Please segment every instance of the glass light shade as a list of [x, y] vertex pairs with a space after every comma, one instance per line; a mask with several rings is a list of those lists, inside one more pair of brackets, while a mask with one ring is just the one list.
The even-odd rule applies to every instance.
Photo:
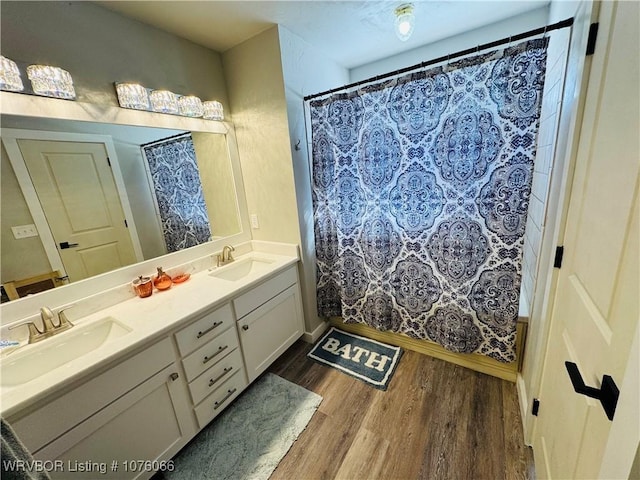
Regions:
[[32, 85], [33, 92], [38, 95], [72, 100], [75, 99], [75, 92], [71, 75], [67, 71], [57, 67], [41, 65], [30, 65], [27, 69], [27, 75]]
[[3, 56], [0, 56], [0, 90], [16, 92], [23, 91], [24, 87], [19, 70], [15, 62]]
[[413, 12], [413, 6], [409, 4], [397, 7], [395, 11], [396, 18], [395, 25], [396, 34], [401, 41], [407, 41], [413, 32], [415, 19]]
[[208, 101], [203, 103], [203, 109], [204, 111], [203, 118], [207, 119], [216, 120], [223, 120], [224, 116], [223, 107], [221, 103], [217, 101]]
[[117, 83], [116, 88], [119, 104], [121, 107], [125, 108], [141, 110], [149, 110], [150, 106], [149, 101], [149, 96], [146, 88], [138, 84], [128, 83]]
[[179, 111], [180, 115], [191, 117], [202, 117], [203, 113], [203, 105], [201, 99], [197, 97], [193, 96], [181, 96], [178, 100]]
[[151, 105], [151, 109], [156, 112], [171, 114], [179, 114], [178, 100], [177, 95], [172, 92], [165, 90], [154, 90], [149, 94], [149, 98]]

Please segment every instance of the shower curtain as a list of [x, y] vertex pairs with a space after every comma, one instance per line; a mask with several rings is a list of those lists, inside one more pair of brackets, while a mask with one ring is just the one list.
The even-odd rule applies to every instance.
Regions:
[[157, 204], [164, 240], [169, 253], [200, 244], [211, 240], [211, 231], [208, 214], [203, 194], [193, 141], [189, 134], [181, 137], [167, 139], [142, 147], [147, 160]]
[[532, 177], [545, 68], [547, 39], [543, 38], [400, 77], [311, 102], [312, 160], [312, 188], [317, 265], [318, 312], [322, 316], [342, 316], [345, 323], [363, 323], [381, 330], [403, 333], [414, 338], [431, 340], [454, 352], [483, 354], [503, 362], [514, 361], [523, 242]]

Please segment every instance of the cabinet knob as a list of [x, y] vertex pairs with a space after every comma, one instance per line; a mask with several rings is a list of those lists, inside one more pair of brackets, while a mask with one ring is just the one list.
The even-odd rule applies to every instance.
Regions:
[[249, 328], [249, 326], [247, 325], [243, 325], [242, 328], [243, 330], [247, 331]]
[[173, 381], [177, 380], [179, 378], [179, 374], [175, 372], [170, 375], [170, 379]]

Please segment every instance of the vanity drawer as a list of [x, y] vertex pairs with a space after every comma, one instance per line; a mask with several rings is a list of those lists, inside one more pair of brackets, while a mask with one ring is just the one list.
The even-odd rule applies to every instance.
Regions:
[[296, 265], [280, 274], [235, 299], [234, 304], [237, 319], [240, 319], [284, 290], [297, 282], [297, 274]]
[[233, 325], [234, 319], [230, 304], [227, 304], [222, 307], [204, 316], [175, 334], [176, 341], [181, 355], [184, 356], [199, 347], [203, 345], [223, 332], [229, 327]]
[[191, 382], [195, 378], [203, 372], [214, 365], [219, 361], [237, 348], [239, 344], [235, 328], [228, 328], [226, 331], [183, 359], [182, 363], [186, 374], [187, 381]]
[[243, 364], [242, 355], [239, 349], [236, 349], [190, 383], [189, 388], [194, 405], [196, 405], [208, 395], [217, 389], [223, 383], [237, 372], [242, 372], [243, 368]]
[[209, 422], [225, 409], [227, 405], [241, 393], [247, 386], [247, 382], [245, 376], [240, 372], [238, 372], [225, 382], [213, 393], [207, 397], [194, 409], [198, 423], [200, 428], [204, 428]]

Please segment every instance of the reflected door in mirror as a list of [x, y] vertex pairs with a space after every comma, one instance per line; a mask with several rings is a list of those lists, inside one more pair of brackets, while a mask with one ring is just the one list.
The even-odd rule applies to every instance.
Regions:
[[137, 262], [120, 200], [104, 145], [99, 143], [89, 143], [31, 140], [19, 139], [18, 143], [59, 252], [67, 274], [72, 282]]

